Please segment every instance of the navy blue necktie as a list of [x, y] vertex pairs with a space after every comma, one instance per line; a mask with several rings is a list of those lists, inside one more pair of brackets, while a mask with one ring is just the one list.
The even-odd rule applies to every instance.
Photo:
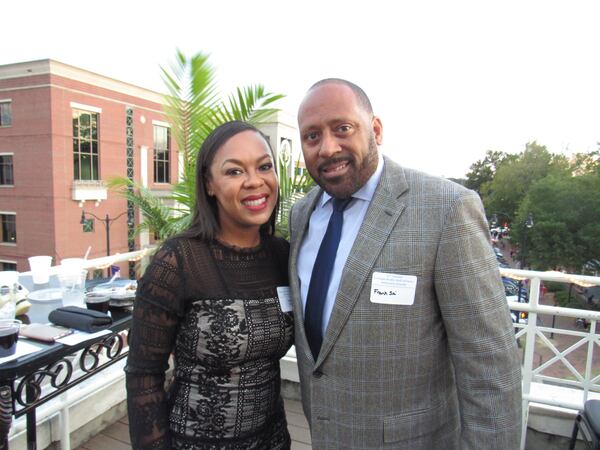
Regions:
[[311, 276], [307, 297], [305, 312], [305, 328], [308, 342], [315, 360], [316, 360], [320, 350], [323, 338], [322, 330], [323, 316], [323, 311], [329, 285], [338, 247], [340, 241], [343, 222], [343, 213], [351, 199], [333, 199], [333, 210], [327, 228], [316, 257]]

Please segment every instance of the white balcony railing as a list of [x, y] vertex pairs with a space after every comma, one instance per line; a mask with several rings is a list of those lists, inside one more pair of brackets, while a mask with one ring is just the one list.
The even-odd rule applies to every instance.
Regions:
[[[525, 338], [522, 373], [523, 379], [523, 431], [520, 448], [524, 449], [530, 403], [534, 403], [571, 409], [581, 409], [592, 392], [600, 392], [600, 375], [594, 375], [599, 372], [600, 364], [594, 372], [594, 352], [596, 345], [600, 345], [600, 341], [596, 332], [597, 323], [600, 319], [600, 312], [580, 309], [566, 308], [540, 304], [540, 287], [542, 281], [549, 281], [583, 285], [600, 285], [600, 277], [596, 277], [568, 274], [557, 272], [542, 272], [511, 269], [500, 269], [501, 275], [520, 280], [529, 280], [529, 303], [508, 302], [511, 310], [526, 311], [529, 315], [527, 324], [515, 324], [517, 338]], [[589, 321], [589, 329], [577, 330], [538, 324], [540, 314], [553, 317], [552, 324], [555, 317], [568, 317], [574, 320], [581, 318]], [[561, 364], [568, 369], [568, 375], [561, 377], [543, 374], [552, 366]], [[540, 348], [549, 349], [553, 356], [546, 361], [536, 365], [533, 357]], [[576, 350], [585, 348], [585, 363], [583, 367], [577, 367], [570, 358]], [[553, 395], [552, 389], [540, 389], [535, 383], [546, 385], [570, 388], [567, 395]], [[558, 348], [553, 340], [553, 336], [572, 336], [565, 348]]]
[[[600, 397], [600, 362], [595, 365], [594, 356], [600, 361], [600, 356], [595, 349], [600, 343], [600, 339], [596, 332], [600, 318], [600, 311], [566, 308], [540, 304], [540, 287], [542, 281], [549, 281], [583, 285], [600, 285], [600, 277], [596, 277], [568, 274], [557, 272], [543, 272], [512, 269], [500, 269], [501, 275], [526, 282], [529, 288], [529, 303], [508, 302], [510, 309], [529, 313], [528, 324], [515, 324], [516, 337], [522, 343], [523, 359], [523, 433], [520, 447], [524, 449], [527, 426], [531, 403], [574, 410], [581, 409], [585, 400], [591, 397]], [[138, 260], [148, 254], [148, 249], [86, 261], [86, 268], [103, 267], [119, 262]], [[589, 320], [589, 329], [572, 329], [553, 325], [547, 326], [540, 322], [541, 316], [548, 316], [554, 318], [583, 318]], [[290, 381], [298, 382], [295, 351], [293, 347], [282, 360], [282, 377]], [[557, 366], [565, 367], [566, 375], [548, 375], [549, 369]], [[535, 358], [541, 348], [551, 355], [546, 361], [540, 361]], [[583, 350], [585, 353], [584, 364], [573, 362], [571, 358], [577, 352], [580, 357]], [[569, 336], [568, 344], [562, 348], [557, 343], [559, 336]], [[95, 377], [99, 388], [104, 385], [104, 377]], [[68, 407], [61, 407], [61, 414], [68, 414]], [[62, 430], [61, 436], [68, 435], [69, 430]], [[62, 423], [69, 423], [68, 418], [63, 417]], [[20, 428], [19, 424], [15, 424], [16, 432]]]

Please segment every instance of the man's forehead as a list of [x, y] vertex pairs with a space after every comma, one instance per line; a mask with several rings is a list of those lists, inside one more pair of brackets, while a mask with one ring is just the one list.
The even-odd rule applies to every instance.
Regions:
[[360, 115], [360, 109], [352, 90], [325, 89], [331, 87], [338, 87], [345, 88], [346, 86], [329, 84], [312, 89], [305, 97], [298, 110], [298, 123], [315, 120], [324, 119], [328, 121], [333, 121], [346, 119], [350, 116], [356, 116]]

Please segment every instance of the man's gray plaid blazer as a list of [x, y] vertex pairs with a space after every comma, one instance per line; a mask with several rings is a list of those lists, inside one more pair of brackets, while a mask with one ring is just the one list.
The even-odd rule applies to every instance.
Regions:
[[[484, 212], [478, 195], [454, 183], [403, 168], [386, 158], [382, 176], [345, 266], [335, 304], [316, 363], [306, 341], [297, 270], [298, 252], [315, 204], [322, 191], [315, 188], [294, 206], [290, 216], [291, 241], [290, 284], [296, 321], [295, 341], [301, 384], [303, 408], [311, 427], [313, 449], [478, 449], [518, 449], [521, 433], [521, 375], [516, 343], [497, 263], [492, 251]], [[371, 303], [370, 296], [373, 271], [417, 276], [414, 304], [403, 306]]]

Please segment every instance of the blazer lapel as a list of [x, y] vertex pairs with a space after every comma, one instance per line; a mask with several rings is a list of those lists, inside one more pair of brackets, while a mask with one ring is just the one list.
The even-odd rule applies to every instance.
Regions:
[[401, 167], [384, 157], [385, 165], [379, 184], [374, 194], [345, 265], [334, 307], [330, 318], [321, 349], [316, 362], [316, 368], [320, 365], [330, 352], [342, 329], [348, 320], [361, 291], [371, 275], [374, 264], [401, 214], [405, 207], [405, 203], [399, 198], [409, 188]]
[[300, 346], [296, 345], [296, 352], [304, 350], [304, 357], [313, 362], [313, 356], [308, 344], [304, 324], [304, 314], [300, 291], [300, 284], [298, 274], [298, 256], [300, 248], [307, 230], [310, 218], [317, 202], [320, 198], [323, 191], [319, 188], [314, 188], [300, 202], [299, 207], [294, 208], [294, 213], [299, 217], [293, 218], [292, 223], [290, 250], [289, 265], [290, 281], [290, 289], [292, 296], [293, 309], [295, 321], [299, 322], [301, 326], [295, 327], [295, 338], [296, 342], [303, 342]]

